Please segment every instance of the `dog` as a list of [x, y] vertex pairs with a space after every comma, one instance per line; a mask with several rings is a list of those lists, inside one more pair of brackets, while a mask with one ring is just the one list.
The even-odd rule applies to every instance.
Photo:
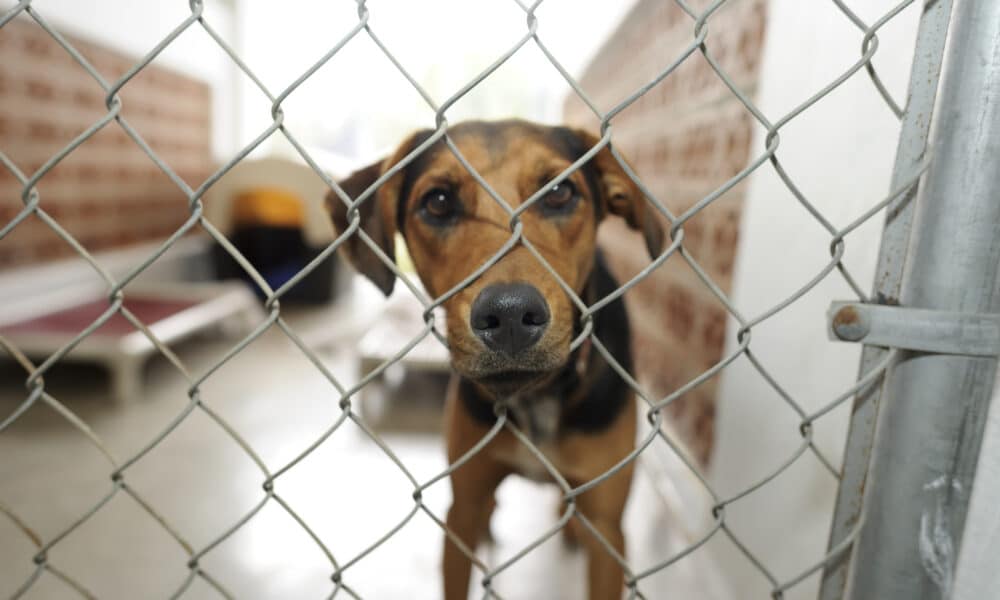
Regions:
[[[448, 386], [444, 418], [448, 462], [455, 463], [485, 437], [498, 418], [498, 405], [506, 408], [509, 419], [544, 455], [571, 486], [577, 487], [606, 473], [634, 450], [637, 424], [634, 393], [588, 340], [571, 352], [571, 341], [582, 332], [580, 313], [563, 288], [522, 243], [443, 303], [453, 375]], [[439, 297], [458, 285], [504, 246], [511, 236], [510, 217], [449, 150], [440, 138], [389, 178], [359, 207], [360, 227], [392, 261], [396, 234], [402, 235], [421, 282], [431, 297]], [[641, 234], [652, 258], [663, 248], [664, 233], [660, 219], [606, 146], [581, 167], [545, 193], [520, 216], [524, 235], [568, 286], [589, 306], [613, 292], [617, 286], [595, 242], [598, 225], [607, 215], [616, 215]], [[497, 194], [515, 208], [598, 144], [599, 138], [581, 130], [517, 120], [464, 122], [448, 128], [448, 137]], [[445, 521], [448, 528], [469, 549], [488, 536], [496, 488], [508, 475], [517, 474], [538, 480], [553, 480], [541, 461], [506, 427], [450, 476], [453, 500]], [[634, 469], [631, 462], [576, 498], [577, 508], [620, 556], [626, 555], [621, 523]], [[580, 520], [572, 518], [563, 533], [569, 542], [582, 544], [588, 555], [587, 576], [590, 600], [620, 598], [624, 587], [624, 568]], [[593, 315], [593, 333], [625, 370], [633, 368], [625, 303], [618, 297]], [[353, 200], [433, 135], [431, 130], [414, 132], [389, 156], [352, 174], [339, 184]], [[395, 273], [355, 234], [339, 247], [350, 263], [388, 296], [394, 287]], [[445, 600], [467, 598], [472, 560], [447, 534], [442, 558]], [[332, 190], [326, 201], [338, 236], [349, 227], [347, 205]]]

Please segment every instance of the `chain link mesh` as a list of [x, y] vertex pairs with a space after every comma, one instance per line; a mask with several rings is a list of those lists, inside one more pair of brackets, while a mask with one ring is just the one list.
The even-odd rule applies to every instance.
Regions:
[[[0, 28], [19, 15], [30, 19], [49, 34], [103, 89], [106, 113], [32, 173], [24, 173], [0, 150], [0, 162], [20, 183], [23, 209], [0, 229], [0, 241], [31, 215], [39, 219], [77, 252], [106, 283], [107, 309], [75, 337], [38, 365], [2, 336], [0, 347], [24, 369], [27, 393], [15, 410], [0, 421], [0, 434], [37, 405], [48, 405], [88, 439], [107, 460], [110, 479], [106, 494], [51, 539], [41, 539], [27, 522], [1, 503], [0, 510], [36, 547], [33, 573], [13, 592], [16, 599], [26, 595], [45, 571], [61, 580], [82, 597], [93, 597], [87, 589], [50, 559], [52, 549], [120, 494], [129, 496], [186, 552], [188, 575], [170, 597], [181, 597], [198, 578], [226, 598], [233, 595], [204, 565], [202, 559], [249, 522], [269, 503], [280, 506], [328, 558], [332, 588], [329, 596], [361, 597], [350, 585], [351, 567], [385, 544], [421, 512], [428, 517], [473, 561], [485, 598], [501, 598], [502, 591], [494, 588], [495, 577], [554, 535], [573, 518], [579, 521], [625, 569], [628, 598], [645, 598], [642, 581], [684, 559], [715, 536], [726, 536], [770, 583], [776, 599], [851, 546], [855, 533], [795, 577], [780, 580], [734, 533], [725, 520], [727, 507], [766, 485], [806, 454], [815, 456], [834, 479], [840, 469], [812, 443], [813, 423], [880, 378], [892, 358], [891, 353], [861, 380], [811, 414], [771, 375], [753, 349], [752, 329], [782, 311], [836, 271], [863, 301], [869, 300], [842, 261], [849, 233], [879, 214], [894, 199], [910, 189], [924, 171], [927, 163], [884, 199], [878, 199], [846, 227], [835, 227], [810, 201], [784, 169], [778, 155], [781, 129], [863, 69], [892, 112], [901, 117], [902, 109], [886, 90], [872, 62], [878, 48], [878, 30], [915, 1], [904, 0], [872, 24], [864, 22], [841, 0], [832, 1], [864, 37], [859, 58], [840, 75], [790, 112], [772, 120], [733, 82], [714, 57], [708, 35], [713, 16], [728, 0], [716, 0], [699, 10], [683, 0], [675, 0], [690, 20], [692, 35], [688, 44], [653, 78], [605, 113], [600, 111], [538, 36], [536, 10], [542, 2], [515, 1], [525, 14], [525, 33], [490, 65], [445, 101], [436, 103], [369, 26], [370, 11], [364, 0], [357, 0], [357, 20], [349, 32], [282, 91], [269, 90], [203, 15], [202, 0], [189, 0], [190, 14], [117, 81], [107, 81], [46, 19], [30, 0], [23, 0], [2, 14]], [[419, 480], [355, 410], [354, 395], [431, 334], [444, 341], [435, 320], [435, 309], [468, 285], [518, 245], [525, 247], [557, 281], [581, 313], [582, 333], [571, 343], [574, 350], [587, 339], [641, 399], [651, 428], [630, 454], [601, 477], [574, 488], [509, 418], [503, 405], [496, 408], [498, 419], [487, 435], [458, 460], [430, 479]], [[536, 46], [600, 122], [600, 141], [581, 158], [514, 209], [478, 174], [448, 135], [448, 109], [529, 43]], [[435, 113], [434, 133], [356, 198], [349, 197], [319, 166], [284, 124], [283, 102], [345, 46], [360, 36], [368, 36]], [[614, 118], [696, 54], [701, 54], [736, 99], [766, 132], [765, 147], [744, 169], [681, 214], [672, 214], [621, 157], [613, 145]], [[118, 92], [188, 28], [202, 28], [271, 103], [271, 124], [196, 188], [191, 187], [155, 153], [123, 115]], [[359, 206], [370, 199], [375, 190], [439, 139], [509, 216], [510, 237], [501, 249], [455, 287], [436, 298], [429, 298], [360, 227]], [[657, 258], [613, 293], [588, 306], [559, 275], [524, 234], [519, 215], [603, 148], [609, 149], [652, 206], [669, 222], [670, 244]], [[145, 259], [120, 277], [114, 277], [46, 211], [40, 187], [47, 173], [103, 127], [119, 127], [187, 197], [190, 217]], [[829, 234], [829, 263], [785, 299], [759, 315], [743, 315], [684, 245], [686, 223], [712, 202], [769, 163], [796, 199]], [[284, 136], [299, 155], [349, 207], [350, 226], [291, 280], [275, 289], [203, 214], [203, 194], [261, 143], [276, 133]], [[282, 316], [281, 297], [353, 235], [361, 239], [413, 294], [423, 307], [424, 328], [398, 352], [350, 387], [338, 380]], [[706, 371], [665, 397], [653, 397], [617, 361], [593, 333], [592, 316], [674, 255], [679, 256], [737, 322], [735, 349]], [[125, 287], [188, 232], [197, 229], [207, 234], [233, 258], [264, 294], [267, 317], [217, 361], [199, 371], [187, 365], [124, 305]], [[46, 390], [45, 374], [85, 338], [117, 313], [134, 325], [187, 381], [189, 401], [167, 426], [131, 456], [117, 456], [71, 408]], [[698, 466], [661, 425], [665, 406], [719, 373], [743, 355], [798, 417], [801, 442], [798, 448], [760, 480], [731, 497], [718, 496]], [[266, 331], [275, 328], [283, 332], [334, 388], [341, 413], [319, 437], [307, 444], [295, 458], [273, 471], [224, 418], [202, 401], [202, 384]], [[423, 501], [423, 493], [468, 461], [505, 428], [541, 462], [560, 488], [565, 507], [557, 523], [502, 563], [490, 566], [479, 560]], [[391, 460], [412, 486], [412, 507], [403, 519], [355, 556], [336, 556], [280, 492], [280, 479], [344, 426], [350, 420]], [[129, 481], [130, 470], [197, 410], [204, 414], [237, 443], [259, 469], [261, 489], [256, 505], [231, 524], [221, 524], [212, 542], [196, 548]], [[678, 456], [713, 499], [712, 526], [688, 547], [670, 556], [623, 558], [576, 506], [576, 497], [615, 474], [654, 444], [663, 444]]]

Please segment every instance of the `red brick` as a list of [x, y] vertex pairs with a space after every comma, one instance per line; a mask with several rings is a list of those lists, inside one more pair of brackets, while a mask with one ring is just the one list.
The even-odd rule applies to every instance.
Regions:
[[701, 338], [699, 341], [701, 347], [710, 352], [709, 357], [713, 362], [718, 359], [721, 355], [725, 340], [727, 315], [726, 311], [720, 307], [712, 307], [704, 309], [700, 324]]
[[661, 300], [664, 304], [665, 310], [664, 320], [668, 329], [682, 341], [687, 341], [693, 329], [694, 323], [694, 311], [693, 296], [686, 290], [678, 286], [671, 286]]
[[60, 140], [59, 130], [57, 126], [50, 122], [40, 121], [30, 121], [27, 127], [27, 135], [37, 140], [45, 142], [53, 142]]
[[23, 36], [22, 48], [32, 59], [45, 58], [52, 54], [54, 41], [49, 39], [47, 34], [37, 30], [29, 35]]
[[1, 227], [11, 221], [20, 211], [22, 207], [12, 204], [8, 204], [0, 204], [0, 227]]
[[97, 90], [93, 90], [81, 88], [75, 90], [73, 93], [73, 100], [76, 104], [87, 107], [104, 107], [104, 95]]
[[25, 82], [25, 89], [28, 96], [35, 100], [48, 100], [53, 98], [55, 94], [55, 89], [51, 81], [29, 80]]
[[42, 260], [48, 260], [62, 257], [74, 253], [73, 249], [60, 238], [54, 238], [33, 244], [33, 255]]

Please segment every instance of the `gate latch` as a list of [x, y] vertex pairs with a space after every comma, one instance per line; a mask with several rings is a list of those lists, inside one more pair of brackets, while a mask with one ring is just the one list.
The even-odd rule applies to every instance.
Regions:
[[836, 301], [831, 304], [828, 314], [828, 331], [830, 339], [933, 353], [978, 356], [1000, 356], [1000, 314], [982, 314], [964, 313], [855, 302]]

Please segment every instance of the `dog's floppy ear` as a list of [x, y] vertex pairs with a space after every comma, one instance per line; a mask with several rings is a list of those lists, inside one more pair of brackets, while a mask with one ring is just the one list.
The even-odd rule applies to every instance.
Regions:
[[[602, 198], [608, 211], [622, 217], [629, 226], [642, 234], [651, 258], [656, 258], [662, 250], [664, 241], [664, 233], [661, 221], [656, 214], [656, 210], [620, 165], [608, 146], [604, 146], [591, 160], [589, 164], [596, 172]], [[585, 146], [584, 152], [599, 143], [600, 138], [584, 130], [574, 130], [577, 136]]]
[[[404, 168], [386, 181], [367, 199], [358, 206], [361, 228], [391, 260], [395, 261], [395, 247], [394, 238], [397, 231], [396, 217], [405, 173]], [[356, 270], [368, 278], [387, 296], [391, 294], [395, 281], [395, 274], [356, 233], [349, 238], [339, 247], [342, 253]], [[373, 184], [386, 171], [401, 160], [429, 136], [429, 132], [421, 131], [412, 135], [404, 141], [392, 155], [357, 171], [338, 183], [353, 201]], [[326, 205], [338, 236], [349, 227], [348, 208], [335, 191], [330, 190], [326, 197]]]

